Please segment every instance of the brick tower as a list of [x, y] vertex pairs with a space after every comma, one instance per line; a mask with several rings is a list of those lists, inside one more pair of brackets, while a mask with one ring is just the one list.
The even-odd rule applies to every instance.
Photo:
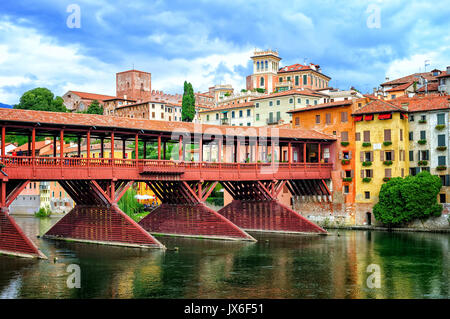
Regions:
[[132, 99], [141, 102], [150, 99], [151, 95], [151, 73], [135, 70], [127, 71], [116, 73], [116, 94], [118, 98]]

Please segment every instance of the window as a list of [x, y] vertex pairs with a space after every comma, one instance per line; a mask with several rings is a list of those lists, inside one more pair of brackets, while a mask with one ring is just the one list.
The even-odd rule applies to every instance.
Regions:
[[235, 118], [235, 111], [232, 111], [232, 118]]
[[239, 117], [242, 118], [243, 116], [243, 111], [241, 110], [239, 110]]
[[403, 129], [400, 129], [400, 134], [399, 132], [400, 136], [399, 138], [401, 142], [402, 140], [403, 142]]
[[331, 114], [330, 113], [326, 113], [326, 123], [327, 125], [331, 124]]
[[349, 185], [344, 185], [344, 193], [347, 194], [349, 193]]
[[363, 161], [368, 162], [372, 162], [373, 158], [372, 154], [374, 154], [370, 151], [368, 152], [362, 152], [364, 156], [362, 159]]
[[367, 191], [365, 193], [365, 199], [370, 199], [370, 193], [371, 192]]
[[269, 101], [269, 106], [273, 106], [273, 101]]
[[426, 121], [426, 115], [421, 115], [421, 121]]
[[441, 113], [442, 114], [437, 114], [437, 124], [440, 125], [445, 125], [445, 114]]
[[265, 64], [265, 69], [268, 70], [268, 62], [266, 59]]
[[342, 133], [341, 131], [341, 141], [344, 142], [348, 142], [348, 133], [347, 131], [343, 131]]
[[207, 115], [206, 118], [207, 121], [209, 121], [209, 115]]
[[446, 164], [446, 156], [438, 156], [438, 165], [441, 166], [445, 166]]
[[264, 86], [264, 77], [261, 77], [260, 80], [260, 86]]
[[446, 141], [445, 134], [441, 134], [443, 135], [438, 135], [438, 146], [446, 146], [446, 142], [445, 144]]
[[257, 103], [255, 104], [256, 108], [259, 108], [259, 103]]
[[297, 98], [297, 103], [301, 104], [299, 103], [301, 103], [301, 98]]
[[251, 126], [251, 123], [249, 122], [247, 122], [247, 126]]
[[276, 118], [277, 122], [279, 122], [281, 118], [281, 114], [279, 110], [277, 113], [277, 120]]
[[281, 77], [279, 77], [279, 83], [282, 83], [283, 82], [283, 78]]
[[426, 131], [420, 131], [420, 138], [421, 140], [425, 140], [426, 138]]
[[418, 159], [416, 160], [429, 160], [429, 152], [428, 150], [424, 150], [422, 151], [418, 151]]
[[219, 113], [216, 113], [216, 120], [220, 119], [219, 118]]
[[311, 104], [309, 103], [309, 99], [306, 99], [306, 105], [307, 105]]
[[276, 103], [278, 105], [280, 105], [280, 100], [277, 100]]
[[290, 104], [294, 103], [293, 102], [293, 98], [290, 98], [289, 101]]
[[303, 85], [306, 85], [307, 83], [307, 75], [303, 75]]
[[412, 141], [413, 141], [413, 132], [411, 132], [413, 131], [409, 132], [409, 140]]
[[259, 64], [259, 60], [257, 63], [257, 69], [259, 72], [260, 67]]
[[414, 116], [415, 115], [411, 114], [409, 116], [409, 121], [412, 122], [414, 121]]
[[343, 123], [348, 121], [348, 113], [346, 112], [341, 112], [341, 122], [343, 122]]
[[373, 172], [372, 169], [366, 169], [365, 172], [365, 177], [370, 178], [374, 177], [373, 176]]
[[440, 195], [439, 193], [439, 202], [442, 203], [446, 203], [446, 195], [445, 193], [441, 193]]
[[295, 126], [299, 126], [300, 124], [300, 119], [301, 118], [297, 117], [295, 119]]
[[391, 130], [389, 129], [385, 129], [384, 132], [384, 141], [391, 141]]
[[365, 131], [363, 132], [364, 138], [364, 142], [370, 142], [370, 131]]
[[394, 152], [392, 151], [385, 151], [384, 154], [384, 160], [386, 161], [390, 161], [394, 160]]
[[247, 117], [250, 117], [251, 115], [251, 111], [249, 108], [247, 111]]
[[418, 171], [419, 168], [417, 167], [412, 167], [414, 168], [410, 168], [410, 175], [413, 176], [417, 175]]
[[316, 124], [320, 124], [320, 115], [316, 115]]
[[269, 123], [273, 123], [273, 112], [269, 112]]
[[288, 83], [289, 82], [291, 81], [291, 77], [288, 76], [287, 79]]
[[361, 137], [360, 136], [360, 132], [356, 132], [355, 135], [355, 141], [360, 141]]
[[260, 114], [258, 114], [260, 113], [256, 114], [256, 121], [259, 121], [260, 119]]
[[385, 177], [390, 178], [391, 178], [392, 174], [391, 176], [392, 172], [391, 174], [392, 171], [391, 168], [386, 168], [385, 171]]
[[299, 75], [295, 76], [295, 86], [298, 86], [299, 84], [299, 76], [297, 76]]
[[409, 161], [414, 161], [414, 151], [409, 151]]

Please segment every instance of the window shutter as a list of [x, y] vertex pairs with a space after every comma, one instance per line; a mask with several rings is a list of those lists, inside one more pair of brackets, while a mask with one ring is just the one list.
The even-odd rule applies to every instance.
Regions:
[[326, 113], [326, 124], [331, 124], [331, 114], [330, 113]]
[[426, 150], [426, 160], [429, 160], [429, 150]]
[[445, 175], [445, 186], [449, 186], [450, 184], [450, 175]]
[[381, 150], [380, 153], [380, 161], [384, 161], [384, 151]]
[[420, 157], [421, 153], [422, 152], [418, 151], [418, 155], [417, 160], [420, 161], [421, 159], [421, 155]]
[[364, 131], [364, 142], [370, 142], [370, 131]]
[[400, 129], [400, 141], [403, 141], [403, 131], [404, 130]]
[[349, 151], [348, 155], [349, 153], [348, 158], [351, 159], [352, 159], [352, 151]]
[[341, 152], [339, 152], [339, 160], [342, 160], [343, 158], [343, 153]]
[[373, 172], [373, 171], [371, 168], [369, 171], [369, 177], [373, 178], [374, 177]]
[[370, 161], [373, 162], [373, 151], [370, 151]]
[[402, 168], [401, 171], [401, 177], [404, 177], [404, 168]]
[[393, 162], [395, 159], [395, 151], [393, 150], [391, 151], [392, 157]]
[[364, 178], [364, 170], [361, 170], [361, 178]]
[[341, 173], [341, 177], [344, 178], [345, 178], [345, 171], [342, 170]]
[[390, 178], [391, 176], [391, 169], [387, 168], [385, 170], [385, 177]]
[[360, 153], [360, 161], [363, 162], [364, 162], [364, 153], [362, 150]]
[[351, 176], [353, 179], [354, 175], [354, 170], [351, 170]]
[[360, 141], [360, 132], [356, 132], [355, 135], [355, 139], [356, 141]]
[[384, 141], [391, 141], [391, 130], [389, 129], [385, 129], [384, 132]]

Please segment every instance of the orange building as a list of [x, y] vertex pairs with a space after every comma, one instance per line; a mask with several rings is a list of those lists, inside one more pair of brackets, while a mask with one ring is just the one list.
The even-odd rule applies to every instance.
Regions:
[[354, 205], [356, 192], [354, 179], [355, 175], [355, 124], [351, 116], [353, 112], [367, 103], [369, 99], [364, 98], [362, 99], [338, 101], [310, 106], [289, 111], [292, 115], [292, 124], [293, 128], [311, 129], [327, 134], [335, 136], [337, 139], [335, 152], [329, 152], [337, 157], [333, 162], [335, 163], [332, 173], [332, 203], [328, 207], [321, 205], [318, 207], [309, 203], [305, 205], [298, 204], [302, 213], [321, 213], [318, 215], [324, 215], [329, 212], [340, 216], [344, 219], [344, 222], [354, 224], [355, 220], [355, 209]]

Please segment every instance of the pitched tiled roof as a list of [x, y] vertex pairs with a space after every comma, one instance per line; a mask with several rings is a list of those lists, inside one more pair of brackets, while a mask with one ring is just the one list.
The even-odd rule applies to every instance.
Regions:
[[432, 72], [427, 72], [423, 73], [416, 73], [406, 76], [396, 79], [382, 83], [381, 86], [398, 85], [410, 82], [418, 81], [419, 80], [418, 76], [422, 76], [430, 82], [431, 81], [436, 81], [436, 76], [434, 76]]
[[387, 92], [402, 91], [407, 89], [412, 85], [414, 84], [414, 81], [410, 82], [409, 82], [399, 85], [398, 85], [388, 90], [385, 91]]
[[335, 107], [352, 105], [353, 102], [350, 100], [346, 100], [342, 101], [338, 101], [326, 103], [319, 104], [302, 108], [291, 110], [286, 113], [295, 113], [308, 111], [313, 110], [329, 108]]
[[298, 89], [293, 89], [291, 90], [284, 91], [282, 92], [274, 93], [252, 99], [252, 101], [265, 99], [283, 96], [294, 95], [301, 95], [317, 97], [321, 97], [324, 95], [323, 94], [307, 89], [302, 90]]
[[[428, 83], [427, 88], [428, 93], [429, 92], [437, 92], [438, 90], [439, 83], [437, 82], [430, 82], [432, 83]], [[416, 90], [417, 93], [421, 93], [426, 91], [425, 89], [426, 89], [425, 85]]]
[[[45, 141], [39, 141], [35, 142], [35, 149], [38, 150], [39, 150], [47, 145], [48, 145], [52, 142], [48, 142], [44, 140]], [[21, 145], [14, 149], [14, 151], [18, 152], [19, 151], [28, 151], [28, 143], [24, 143], [26, 144]], [[31, 150], [31, 145], [30, 148]]]
[[103, 95], [99, 94], [91, 93], [76, 91], [69, 91], [75, 94], [84, 99], [96, 100], [101, 101], [117, 98], [118, 97], [113, 96]]
[[[167, 121], [162, 121], [119, 117], [103, 115], [72, 113], [64, 113], [14, 109], [0, 109], [0, 122], [31, 123], [50, 124], [75, 127], [86, 129], [90, 127], [105, 128], [127, 129], [137, 131], [143, 130], [144, 131], [180, 133], [187, 132], [195, 133], [198, 132], [208, 132], [220, 134], [234, 136], [244, 135], [249, 136], [272, 136], [271, 129], [266, 127], [241, 127], [231, 126], [202, 124], [189, 122]], [[335, 140], [335, 137], [315, 131], [300, 129], [291, 129], [279, 128], [277, 133], [280, 138], [317, 139]]]
[[366, 105], [364, 106], [352, 113], [352, 115], [365, 114], [381, 113], [392, 112], [407, 112], [407, 110], [402, 109], [402, 108], [388, 102], [381, 100], [373, 100]]
[[214, 108], [210, 108], [209, 110], [200, 111], [200, 113], [209, 112], [220, 111], [230, 109], [234, 109], [246, 107], [252, 107], [254, 106], [254, 102], [250, 101], [250, 102], [243, 103], [229, 104], [219, 106]]
[[[331, 78], [326, 75], [314, 69], [309, 65], [296, 64], [292, 64], [294, 65], [286, 66], [279, 68], [278, 73], [280, 74], [288, 72], [305, 71], [309, 70], [312, 71], [319, 73], [325, 77], [329, 78]], [[317, 67], [319, 67], [319, 65], [313, 64]]]
[[444, 109], [450, 109], [450, 96], [440, 96], [434, 95], [436, 96], [416, 96], [411, 98], [403, 97], [390, 101], [391, 103], [396, 105], [397, 107], [401, 107], [406, 106], [409, 112], [419, 112], [435, 110]]
[[449, 74], [447, 71], [442, 72], [439, 76], [436, 77], [446, 77], [450, 76], [450, 72]]

